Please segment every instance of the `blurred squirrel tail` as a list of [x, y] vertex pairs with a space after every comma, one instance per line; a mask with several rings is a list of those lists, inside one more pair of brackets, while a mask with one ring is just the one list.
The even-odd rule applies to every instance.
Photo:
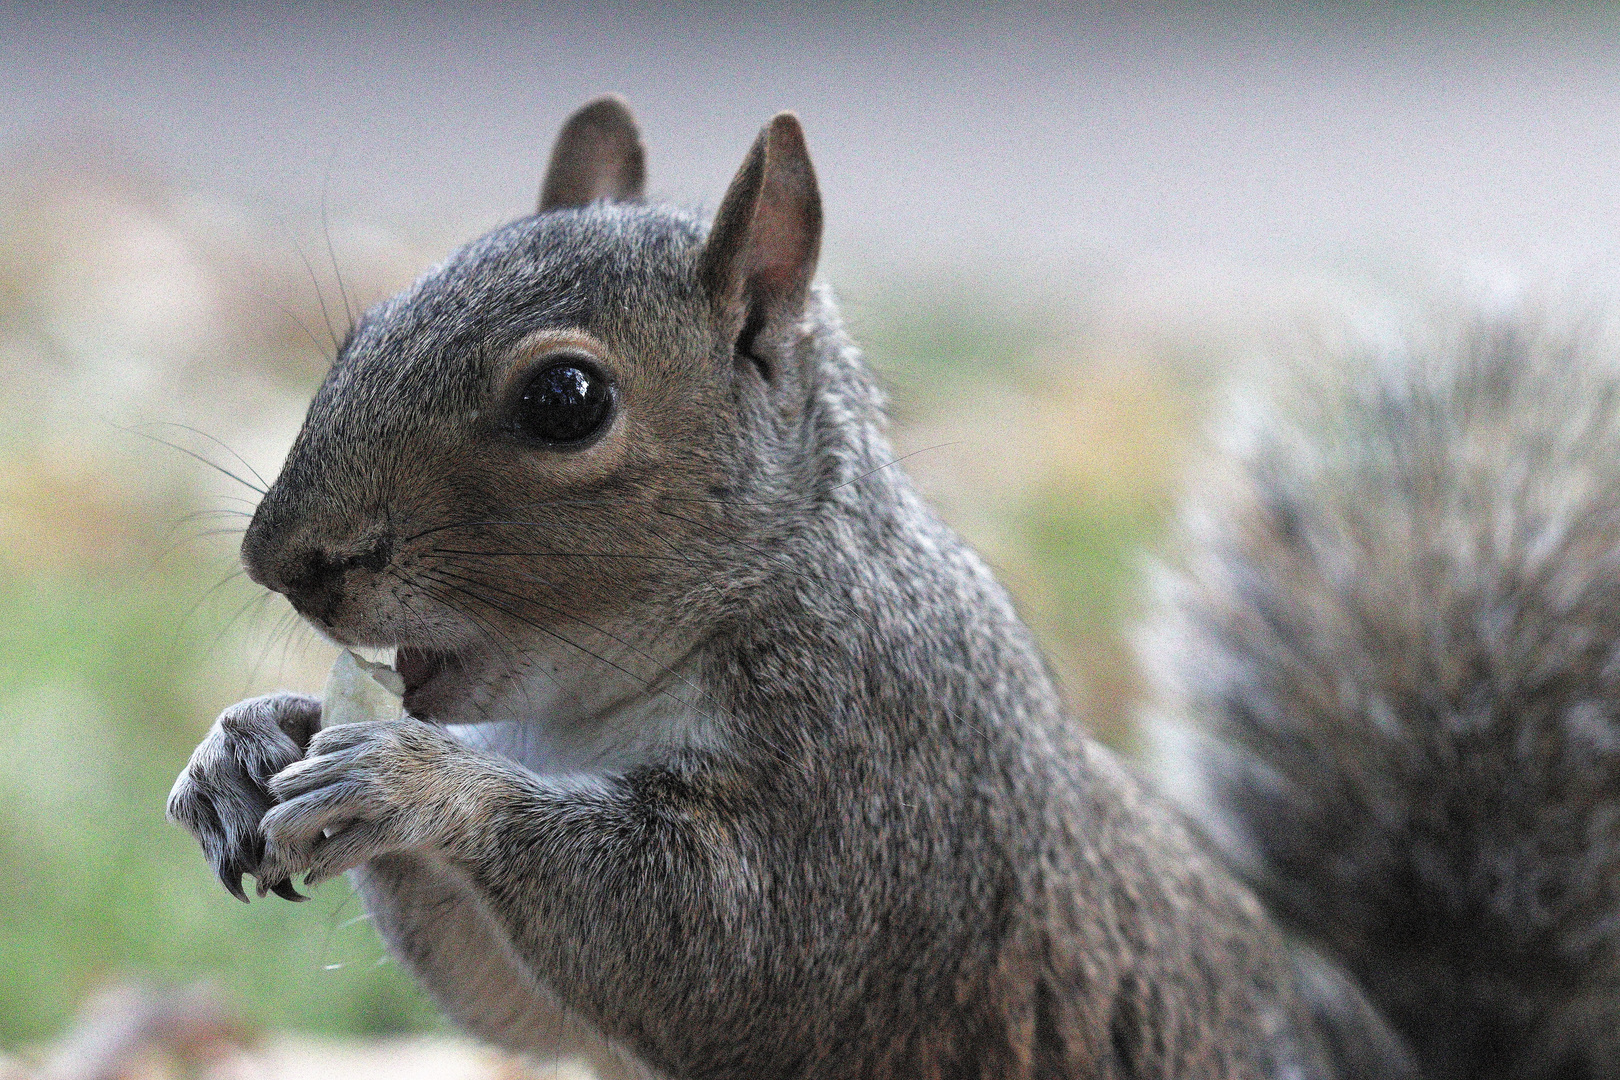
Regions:
[[1236, 405], [1215, 460], [1182, 509], [1179, 566], [1163, 574], [1159, 610], [1143, 630], [1144, 649], [1161, 691], [1149, 724], [1167, 784], [1310, 954], [1342, 967], [1405, 1040], [1425, 1077], [1620, 1077], [1620, 333], [1598, 316], [1561, 322], [1533, 304], [1506, 313], [1469, 312], [1310, 344], [1301, 362], [1278, 366]]

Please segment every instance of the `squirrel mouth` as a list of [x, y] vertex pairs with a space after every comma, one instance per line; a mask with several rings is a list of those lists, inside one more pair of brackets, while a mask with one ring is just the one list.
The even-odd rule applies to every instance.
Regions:
[[414, 715], [416, 710], [412, 707], [414, 701], [419, 701], [423, 690], [446, 670], [451, 661], [448, 654], [412, 646], [401, 646], [396, 650], [395, 667], [405, 683], [405, 702], [408, 710]]

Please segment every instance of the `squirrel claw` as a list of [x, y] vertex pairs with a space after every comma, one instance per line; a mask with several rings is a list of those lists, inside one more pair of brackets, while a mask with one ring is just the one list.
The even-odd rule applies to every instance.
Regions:
[[258, 877], [255, 885], [257, 896], [261, 899], [265, 898], [272, 892], [286, 900], [300, 902], [310, 898], [298, 892], [292, 883], [290, 876], [272, 880], [265, 877]]
[[248, 903], [249, 899], [242, 885], [242, 872], [226, 866], [221, 866], [218, 872], [219, 879], [226, 890], [237, 899], [244, 903]]
[[[296, 902], [302, 902], [308, 900], [308, 896], [299, 892], [294, 886], [290, 878], [284, 878], [269, 886], [269, 890], [286, 900]], [[265, 888], [261, 883], [260, 887], [262, 896]]]

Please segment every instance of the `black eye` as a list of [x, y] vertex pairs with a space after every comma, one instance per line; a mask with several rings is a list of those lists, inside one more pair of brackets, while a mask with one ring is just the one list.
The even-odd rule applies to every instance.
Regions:
[[535, 374], [525, 389], [516, 409], [516, 426], [524, 436], [542, 442], [559, 445], [579, 443], [596, 434], [610, 417], [613, 406], [613, 392], [607, 378], [590, 366], [562, 361]]

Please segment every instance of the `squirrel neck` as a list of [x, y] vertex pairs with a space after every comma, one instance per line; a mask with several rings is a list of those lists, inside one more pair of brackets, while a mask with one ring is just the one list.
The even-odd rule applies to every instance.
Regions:
[[786, 457], [791, 513], [773, 513], [763, 537], [748, 546], [749, 568], [761, 578], [741, 616], [730, 619], [705, 645], [701, 678], [707, 689], [777, 748], [794, 741], [811, 751], [842, 728], [886, 728], [897, 738], [951, 739], [969, 729], [975, 738], [1005, 723], [1052, 732], [1073, 732], [1040, 650], [984, 562], [920, 498], [885, 438], [884, 398], [826, 294], [819, 292], [804, 343], [815, 372], [798, 430], [799, 448]]

